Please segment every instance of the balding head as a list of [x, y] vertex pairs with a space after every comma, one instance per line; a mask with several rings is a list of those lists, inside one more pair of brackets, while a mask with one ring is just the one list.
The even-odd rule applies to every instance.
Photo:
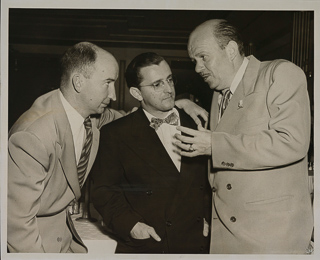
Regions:
[[118, 77], [119, 69], [118, 64], [113, 55], [101, 48], [89, 42], [80, 42], [67, 50], [63, 56], [61, 61], [62, 73], [60, 88], [63, 95], [68, 102], [85, 118], [90, 115], [95, 114], [101, 114], [112, 100], [116, 100], [115, 89], [115, 82]]
[[211, 89], [219, 91], [229, 88], [234, 77], [244, 59], [243, 46], [242, 42], [235, 28], [226, 21], [224, 20], [216, 20], [209, 20], [200, 25], [191, 33], [188, 44], [188, 52], [190, 57], [195, 64], [195, 71], [203, 77], [204, 81], [208, 83]]
[[98, 54], [103, 56], [108, 59], [113, 63], [117, 63], [113, 55], [101, 48], [96, 45], [89, 42], [80, 42], [69, 48], [64, 54], [61, 60], [61, 82], [60, 84], [62, 91], [70, 85], [70, 81], [73, 73], [78, 73], [82, 74], [85, 78], [89, 78], [94, 70], [94, 66], [98, 56]]
[[227, 21], [222, 19], [212, 19], [205, 22], [196, 27], [190, 35], [189, 39], [188, 50], [194, 41], [199, 40], [210, 37], [213, 37], [221, 49], [223, 49], [227, 46], [230, 41], [233, 41], [237, 43], [240, 55], [244, 57], [244, 51], [243, 42], [237, 28], [235, 27]]

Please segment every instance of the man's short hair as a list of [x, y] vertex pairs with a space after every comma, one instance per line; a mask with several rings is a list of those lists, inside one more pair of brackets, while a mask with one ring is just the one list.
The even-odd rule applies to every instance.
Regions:
[[137, 56], [131, 61], [126, 70], [125, 75], [126, 80], [128, 88], [133, 87], [139, 87], [140, 84], [143, 79], [141, 76], [140, 71], [142, 68], [153, 65], [159, 65], [162, 60], [163, 62], [164, 58], [163, 57], [153, 52], [146, 52], [148, 53], [143, 53]]
[[62, 55], [60, 66], [61, 64], [61, 84], [60, 82], [61, 87], [67, 86], [71, 74], [75, 71], [82, 74], [84, 77], [89, 78], [94, 70], [94, 64], [96, 60], [97, 56], [97, 51], [99, 47], [91, 43], [87, 42], [81, 42], [67, 49], [63, 56]]
[[233, 41], [237, 43], [240, 55], [245, 55], [244, 50], [244, 46], [242, 38], [237, 28], [226, 20], [221, 20], [213, 29], [213, 34], [220, 48], [223, 49], [226, 47], [229, 42], [229, 41]]

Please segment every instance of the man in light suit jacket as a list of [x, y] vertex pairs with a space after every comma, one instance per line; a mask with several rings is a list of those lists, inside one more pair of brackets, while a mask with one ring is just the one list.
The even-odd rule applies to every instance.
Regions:
[[252, 56], [244, 58], [243, 45], [235, 28], [225, 20], [209, 20], [196, 28], [190, 35], [188, 46], [189, 55], [195, 63], [195, 69], [214, 91], [210, 120], [210, 131], [200, 127], [196, 131], [182, 127], [178, 129], [192, 137], [176, 136], [182, 143], [177, 142], [178, 146], [185, 151], [180, 154], [190, 157], [201, 155], [210, 155], [212, 166], [210, 177], [213, 195], [213, 205], [210, 253], [256, 253], [289, 253], [302, 254], [306, 252], [310, 241], [313, 227], [313, 216], [308, 185], [307, 156], [310, 133], [310, 110], [306, 79], [302, 70], [291, 62], [280, 60], [261, 62]]
[[[81, 194], [77, 168], [86, 134], [84, 123], [85, 118], [90, 119], [92, 126], [92, 146], [83, 179], [83, 183], [91, 168], [97, 152], [99, 139], [99, 128], [104, 124], [121, 117], [120, 113], [106, 108], [110, 101], [115, 99], [114, 83], [118, 76], [118, 65], [114, 57], [106, 51], [90, 43], [78, 43], [66, 51], [62, 59], [62, 73], [60, 89], [52, 91], [38, 98], [29, 110], [24, 113], [12, 127], [9, 133], [8, 148], [9, 155], [8, 170], [8, 248], [10, 252], [48, 252], [52, 253], [67, 252], [81, 253], [88, 251], [76, 231], [68, 214], [67, 208], [71, 201], [79, 198]], [[103, 114], [97, 117], [90, 117], [91, 114]]]
[[177, 152], [173, 142], [177, 123], [194, 129], [196, 125], [190, 117], [180, 109], [174, 107], [175, 92], [173, 76], [170, 67], [162, 57], [154, 53], [143, 53], [134, 58], [128, 66], [126, 73], [127, 84], [133, 97], [140, 101], [141, 106], [137, 111], [102, 128], [100, 145], [92, 175], [94, 185], [93, 190], [93, 204], [102, 216], [108, 232], [118, 241], [116, 253], [209, 253], [208, 221], [211, 211], [211, 192], [207, 176], [207, 157], [189, 158], [182, 158]]
[[[116, 99], [114, 85], [118, 75], [118, 64], [114, 57], [108, 52], [90, 43], [83, 42], [76, 45], [67, 50], [62, 59], [62, 73], [60, 89], [52, 91], [38, 98], [29, 110], [22, 115], [10, 130], [8, 144], [8, 246], [10, 252], [44, 252], [57, 253], [72, 252], [79, 253], [87, 251], [75, 229], [68, 213], [67, 208], [70, 202], [80, 198], [80, 190], [88, 175], [98, 150], [99, 138], [99, 130], [101, 126], [123, 116], [119, 112], [106, 108], [110, 101]], [[192, 103], [185, 100], [177, 104], [191, 113], [194, 118], [199, 114], [205, 117], [204, 109], [196, 111], [198, 107]], [[91, 122], [91, 147], [86, 144], [87, 131], [83, 121]], [[87, 156], [81, 156], [83, 146], [86, 152]], [[77, 167], [81, 173], [79, 178]]]

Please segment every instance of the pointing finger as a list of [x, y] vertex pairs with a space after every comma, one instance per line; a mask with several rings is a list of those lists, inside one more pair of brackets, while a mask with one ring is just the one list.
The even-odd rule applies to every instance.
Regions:
[[154, 228], [150, 228], [146, 231], [148, 231], [149, 235], [155, 239], [156, 241], [160, 242], [161, 240], [161, 239], [155, 231]]

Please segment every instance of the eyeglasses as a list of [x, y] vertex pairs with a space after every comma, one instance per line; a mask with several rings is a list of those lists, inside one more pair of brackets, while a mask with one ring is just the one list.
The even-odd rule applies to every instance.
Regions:
[[152, 86], [156, 92], [159, 92], [164, 90], [165, 88], [165, 81], [170, 85], [168, 86], [174, 87], [174, 86], [177, 82], [176, 76], [172, 75], [170, 77], [165, 80], [160, 80], [155, 82], [151, 84], [142, 86], [140, 84], [140, 87], [143, 87]]

